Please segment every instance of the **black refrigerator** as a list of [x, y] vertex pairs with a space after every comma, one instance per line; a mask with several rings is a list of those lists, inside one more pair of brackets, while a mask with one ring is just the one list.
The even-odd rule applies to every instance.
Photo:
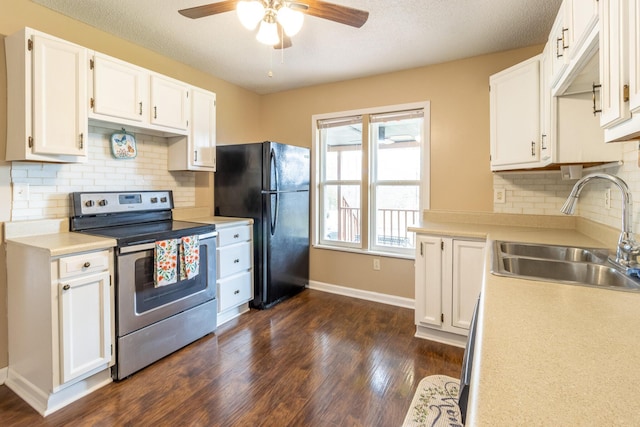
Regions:
[[309, 281], [309, 202], [310, 149], [267, 141], [259, 143], [217, 146], [217, 170], [214, 177], [214, 193], [215, 215], [223, 216], [254, 218], [254, 299], [250, 305], [260, 309], [267, 308], [305, 289]]

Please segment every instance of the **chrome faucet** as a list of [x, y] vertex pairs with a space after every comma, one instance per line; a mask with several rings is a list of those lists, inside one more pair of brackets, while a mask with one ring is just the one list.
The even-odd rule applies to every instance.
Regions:
[[627, 185], [623, 180], [616, 176], [604, 173], [594, 173], [585, 176], [577, 181], [560, 211], [569, 215], [574, 213], [576, 204], [583, 187], [592, 180], [597, 179], [603, 179], [612, 182], [621, 190], [623, 199], [622, 210], [622, 221], [621, 232], [618, 241], [615, 260], [611, 261], [623, 267], [628, 274], [632, 273], [637, 274], [638, 266], [637, 258], [640, 253], [640, 245], [635, 241], [632, 230], [632, 196]]

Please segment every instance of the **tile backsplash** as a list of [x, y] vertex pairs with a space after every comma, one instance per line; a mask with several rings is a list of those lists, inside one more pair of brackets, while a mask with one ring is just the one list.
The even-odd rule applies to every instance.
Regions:
[[[519, 173], [494, 173], [494, 188], [505, 189], [505, 203], [494, 203], [494, 212], [501, 213], [528, 213], [550, 215], [559, 215], [562, 206], [577, 180], [563, 180], [559, 172], [549, 172]], [[589, 183], [582, 191], [577, 205], [576, 214], [599, 223], [619, 229], [621, 224], [622, 206], [622, 199], [620, 190], [614, 185], [604, 180], [598, 180]], [[631, 191], [634, 202], [633, 213], [633, 230], [640, 235], [640, 168], [638, 164], [639, 147], [637, 141], [623, 143], [623, 165], [603, 169], [598, 171], [618, 176], [626, 182]], [[605, 190], [611, 187], [611, 208], [605, 208]], [[583, 176], [592, 171], [584, 170]]]
[[45, 219], [70, 217], [69, 193], [79, 191], [155, 190], [160, 189], [172, 190], [175, 207], [195, 207], [195, 172], [167, 172], [168, 141], [164, 138], [136, 133], [137, 155], [134, 159], [116, 159], [111, 154], [110, 137], [114, 130], [97, 127], [89, 127], [88, 163], [69, 163], [12, 162], [11, 170], [11, 183], [29, 183], [28, 200], [13, 200], [11, 211], [11, 220]]

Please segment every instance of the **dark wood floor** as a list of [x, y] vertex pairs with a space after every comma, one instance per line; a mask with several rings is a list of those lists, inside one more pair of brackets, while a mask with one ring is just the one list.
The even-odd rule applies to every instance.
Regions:
[[120, 382], [111, 384], [48, 416], [44, 419], [5, 386], [0, 386], [0, 425], [7, 426], [327, 426], [397, 426], [401, 425], [418, 382], [425, 376], [438, 373], [459, 377], [463, 350], [414, 337], [413, 310], [405, 309], [311, 290], [305, 292], [266, 311], [253, 311], [220, 327], [217, 332], [194, 343]]

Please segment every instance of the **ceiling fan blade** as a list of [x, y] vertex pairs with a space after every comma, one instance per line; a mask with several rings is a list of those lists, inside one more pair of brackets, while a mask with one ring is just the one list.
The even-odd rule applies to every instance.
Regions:
[[292, 3], [299, 3], [304, 5], [308, 5], [308, 9], [304, 12], [309, 15], [329, 20], [348, 25], [358, 28], [362, 27], [367, 20], [370, 12], [335, 4], [320, 0], [299, 0]]
[[195, 19], [212, 15], [220, 13], [227, 12], [235, 10], [238, 0], [223, 0], [223, 1], [190, 8], [179, 10], [178, 12], [182, 15], [189, 18]]

